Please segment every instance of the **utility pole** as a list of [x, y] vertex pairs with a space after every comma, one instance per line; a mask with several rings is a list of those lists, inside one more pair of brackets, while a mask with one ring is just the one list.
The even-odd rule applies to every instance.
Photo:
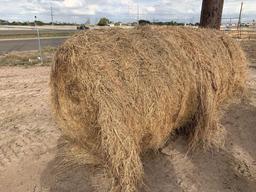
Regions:
[[90, 17], [88, 17], [86, 24], [89, 25], [91, 24]]
[[39, 51], [41, 64], [43, 64], [43, 60], [41, 46], [40, 35], [39, 30], [36, 24], [37, 18], [35, 15], [35, 21], [34, 22], [35, 28], [37, 32], [38, 44]]
[[240, 13], [239, 14], [239, 18], [238, 22], [237, 29], [241, 28], [241, 20], [243, 7], [243, 2], [241, 2]]
[[51, 4], [51, 21], [52, 27], [54, 25], [53, 20], [53, 9]]
[[200, 27], [220, 29], [222, 16], [224, 1], [225, 0], [203, 0], [202, 5], [201, 17], [200, 22]]
[[139, 26], [140, 14], [140, 0], [137, 0], [137, 20]]

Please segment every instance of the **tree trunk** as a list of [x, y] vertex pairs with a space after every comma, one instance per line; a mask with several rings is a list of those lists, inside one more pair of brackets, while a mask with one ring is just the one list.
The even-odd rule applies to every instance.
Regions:
[[200, 27], [209, 28], [220, 29], [221, 23], [222, 14], [224, 2], [224, 0], [203, 0], [202, 7], [200, 25]]

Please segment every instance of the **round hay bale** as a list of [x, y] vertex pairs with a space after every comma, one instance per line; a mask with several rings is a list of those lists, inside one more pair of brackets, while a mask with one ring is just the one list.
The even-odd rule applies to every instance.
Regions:
[[143, 182], [143, 167], [139, 156], [149, 149], [157, 150], [165, 144], [170, 134], [176, 130], [186, 127], [189, 135], [190, 147], [201, 141], [206, 142], [213, 131], [217, 126], [217, 114], [219, 106], [227, 99], [243, 88], [245, 81], [246, 61], [243, 53], [235, 42], [221, 32], [207, 29], [194, 29], [179, 27], [156, 27], [149, 26], [132, 29], [117, 29], [91, 30], [79, 33], [68, 40], [57, 51], [51, 73], [51, 91], [53, 110], [59, 122], [64, 134], [75, 141], [93, 157], [92, 159], [105, 165], [114, 179], [112, 191], [133, 192], [137, 190], [137, 186]]

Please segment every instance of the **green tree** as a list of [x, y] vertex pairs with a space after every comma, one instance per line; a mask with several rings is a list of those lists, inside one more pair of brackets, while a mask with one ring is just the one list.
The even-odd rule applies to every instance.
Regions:
[[105, 17], [103, 17], [103, 19], [102, 17], [98, 23], [98, 26], [107, 26], [110, 22], [110, 20]]

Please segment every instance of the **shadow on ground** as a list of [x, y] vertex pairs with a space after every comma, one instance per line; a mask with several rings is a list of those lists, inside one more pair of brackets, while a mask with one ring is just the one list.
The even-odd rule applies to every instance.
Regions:
[[[255, 137], [256, 133], [256, 107], [248, 103], [241, 104], [232, 104], [225, 112], [222, 123], [227, 132], [225, 148], [213, 148], [207, 151], [199, 150], [190, 155], [186, 155], [186, 144], [181, 137], [168, 146], [170, 153], [169, 155], [148, 153], [143, 157], [143, 161], [145, 172], [145, 183], [147, 186], [146, 191], [157, 192], [214, 192], [218, 191], [223, 192], [256, 192], [256, 141]], [[47, 166], [41, 178], [42, 187], [52, 192], [79, 192], [108, 191], [105, 186], [107, 186], [106, 181], [100, 176], [103, 172], [98, 168], [81, 165], [76, 165], [72, 163], [63, 162], [63, 139], [60, 137], [56, 156]], [[103, 185], [98, 191], [96, 185]]]
[[53, 192], [79, 192], [92, 191], [94, 190], [91, 183], [91, 178], [96, 170], [92, 167], [84, 165], [85, 166], [77, 164], [66, 158], [66, 148], [70, 146], [63, 137], [60, 137], [58, 141], [57, 150], [55, 158], [51, 161], [48, 164], [41, 177], [41, 184], [42, 188], [46, 191]]

